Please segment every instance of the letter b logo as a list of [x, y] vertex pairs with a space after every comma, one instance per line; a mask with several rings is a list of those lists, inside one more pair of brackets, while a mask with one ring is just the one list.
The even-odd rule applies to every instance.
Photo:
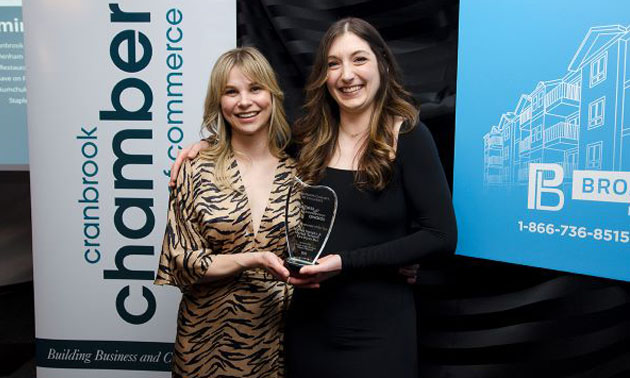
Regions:
[[[530, 163], [529, 168], [528, 197], [528, 209], [534, 209], [550, 211], [558, 211], [563, 208], [564, 202], [564, 193], [557, 187], [561, 185], [563, 181], [563, 167], [557, 164], [541, 163]], [[555, 197], [557, 202], [553, 205], [542, 205], [543, 194], [548, 194], [544, 198]]]

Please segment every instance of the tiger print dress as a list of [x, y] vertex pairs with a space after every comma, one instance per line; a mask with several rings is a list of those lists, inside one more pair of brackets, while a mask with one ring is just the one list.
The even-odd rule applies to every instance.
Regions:
[[253, 234], [251, 213], [236, 161], [232, 156], [227, 172], [235, 189], [219, 189], [213, 178], [214, 163], [201, 157], [184, 164], [170, 198], [167, 223], [157, 276], [155, 283], [161, 285], [176, 285], [182, 292], [177, 324], [177, 332], [172, 369], [174, 377], [263, 377], [275, 378], [284, 376], [283, 346], [283, 330], [284, 318], [291, 293], [290, 287], [262, 269], [247, 270], [236, 276], [207, 283], [199, 283], [205, 272], [212, 263], [213, 255], [268, 251], [283, 257], [285, 252], [284, 205], [290, 179], [295, 175], [295, 162], [289, 158], [281, 158], [277, 166], [271, 192], [257, 234]]

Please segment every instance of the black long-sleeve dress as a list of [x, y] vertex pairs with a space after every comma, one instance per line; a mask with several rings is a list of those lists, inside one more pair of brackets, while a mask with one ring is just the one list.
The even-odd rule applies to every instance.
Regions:
[[432, 254], [453, 252], [456, 242], [456, 226], [449, 190], [431, 134], [423, 124], [419, 124], [411, 131], [399, 135], [393, 179], [382, 192], [361, 191], [354, 186], [354, 171], [328, 168], [321, 183], [335, 189], [339, 200], [336, 221], [323, 254], [340, 254], [342, 259], [342, 273], [322, 283], [321, 289], [296, 289], [289, 310], [286, 327], [286, 344], [288, 376], [293, 378], [374, 377], [417, 378], [417, 355], [415, 307], [411, 288], [396, 271], [401, 266], [418, 262]]

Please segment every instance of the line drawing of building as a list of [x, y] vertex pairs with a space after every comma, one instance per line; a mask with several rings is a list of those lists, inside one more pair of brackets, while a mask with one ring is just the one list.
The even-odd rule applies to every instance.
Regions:
[[630, 106], [625, 106], [630, 99], [630, 61], [629, 52], [630, 28], [619, 25], [590, 27], [568, 66], [567, 72], [562, 78], [548, 81], [540, 81], [530, 93], [522, 94], [513, 111], [505, 112], [483, 137], [484, 149], [484, 186], [508, 186], [528, 183], [528, 163], [554, 163], [563, 165], [565, 184], [572, 178], [574, 169], [615, 171], [630, 170]]

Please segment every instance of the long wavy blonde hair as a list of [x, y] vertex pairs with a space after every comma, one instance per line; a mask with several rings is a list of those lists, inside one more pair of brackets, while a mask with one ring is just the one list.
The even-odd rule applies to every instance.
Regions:
[[333, 42], [340, 35], [350, 32], [367, 42], [377, 59], [381, 84], [374, 98], [374, 107], [371, 115], [368, 135], [361, 150], [362, 152], [355, 175], [355, 185], [361, 189], [383, 190], [391, 179], [393, 172], [393, 162], [395, 155], [394, 127], [397, 118], [405, 121], [400, 132], [406, 132], [415, 126], [419, 113], [410, 94], [403, 88], [400, 71], [394, 56], [378, 31], [366, 21], [356, 18], [344, 18], [331, 25], [322, 38], [316, 53], [313, 67], [305, 89], [305, 115], [296, 121], [294, 132], [296, 145], [300, 148], [298, 163], [298, 170], [302, 179], [312, 182], [318, 182], [323, 176], [324, 171], [334, 152], [339, 132], [339, 106], [327, 90], [326, 83], [328, 71], [327, 56]]
[[230, 50], [221, 55], [216, 62], [212, 70], [205, 100], [202, 127], [209, 131], [210, 147], [200, 152], [202, 156], [215, 162], [214, 175], [218, 185], [223, 188], [231, 187], [230, 179], [227, 174], [228, 164], [233, 153], [231, 145], [231, 127], [223, 116], [221, 108], [221, 98], [225, 90], [230, 72], [234, 67], [238, 67], [247, 78], [270, 92], [272, 106], [268, 132], [270, 152], [276, 157], [281, 158], [285, 156], [285, 149], [291, 139], [291, 131], [283, 106], [284, 95], [277, 81], [275, 73], [267, 59], [256, 49], [252, 47], [243, 47]]

